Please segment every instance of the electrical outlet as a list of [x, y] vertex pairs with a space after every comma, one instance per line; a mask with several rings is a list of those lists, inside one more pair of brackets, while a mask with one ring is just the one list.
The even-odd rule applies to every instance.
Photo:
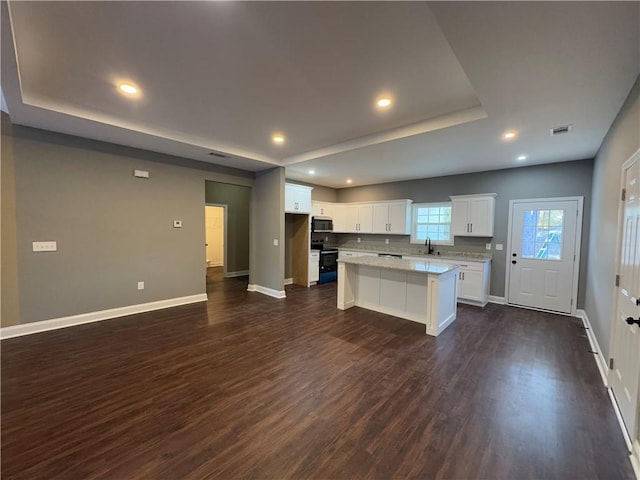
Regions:
[[42, 241], [38, 242], [32, 242], [32, 246], [33, 252], [44, 252], [57, 251], [57, 242], [55, 241]]
[[140, 290], [144, 290], [145, 286], [145, 285], [144, 281], [139, 281], [137, 284], [137, 289]]
[[361, 243], [361, 238], [359, 237], [357, 237], [357, 243]]
[[498, 251], [502, 251], [503, 249], [503, 244], [496, 244], [495, 249]]
[[181, 220], [174, 220], [173, 223], [173, 227], [176, 228], [182, 228], [182, 224]]
[[491, 250], [492, 246], [492, 244], [490, 243], [486, 243], [486, 250]]
[[279, 240], [277, 239], [273, 239], [273, 246], [278, 246], [279, 244]]
[[389, 244], [389, 240], [387, 237], [385, 240], [385, 244]]
[[329, 239], [329, 237], [327, 236], [325, 236], [325, 241], [328, 241]]

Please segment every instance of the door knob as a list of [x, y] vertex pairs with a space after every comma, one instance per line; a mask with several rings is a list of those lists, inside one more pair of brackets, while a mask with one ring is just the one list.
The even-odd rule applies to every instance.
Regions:
[[636, 319], [633, 318], [633, 317], [629, 317], [625, 319], [626, 323], [630, 325], [637, 324], [640, 328], [640, 318]]

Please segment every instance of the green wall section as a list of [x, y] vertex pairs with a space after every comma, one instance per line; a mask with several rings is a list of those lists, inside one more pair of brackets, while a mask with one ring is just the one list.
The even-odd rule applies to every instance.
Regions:
[[251, 188], [242, 186], [211, 181], [205, 181], [205, 203], [210, 204], [227, 205], [227, 229], [226, 233], [227, 255], [227, 273], [249, 271], [250, 206], [251, 198]]

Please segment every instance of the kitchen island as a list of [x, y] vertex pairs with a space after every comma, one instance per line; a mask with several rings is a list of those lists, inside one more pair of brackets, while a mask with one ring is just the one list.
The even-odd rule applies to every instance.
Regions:
[[441, 263], [433, 264], [428, 261], [396, 258], [366, 256], [338, 259], [338, 285], [337, 308], [343, 310], [356, 306], [421, 323], [426, 326], [426, 334], [436, 336], [455, 320], [457, 309], [457, 278], [459, 266], [452, 263]]

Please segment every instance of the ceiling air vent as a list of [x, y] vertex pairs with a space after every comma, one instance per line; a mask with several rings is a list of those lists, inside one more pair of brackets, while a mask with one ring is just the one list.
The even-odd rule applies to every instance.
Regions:
[[216, 152], [210, 152], [209, 154], [210, 156], [214, 156], [220, 158], [231, 158], [230, 156], [222, 153]]
[[553, 136], [569, 133], [572, 131], [573, 125], [569, 124], [570, 125], [566, 125], [557, 127], [550, 129], [550, 135]]

